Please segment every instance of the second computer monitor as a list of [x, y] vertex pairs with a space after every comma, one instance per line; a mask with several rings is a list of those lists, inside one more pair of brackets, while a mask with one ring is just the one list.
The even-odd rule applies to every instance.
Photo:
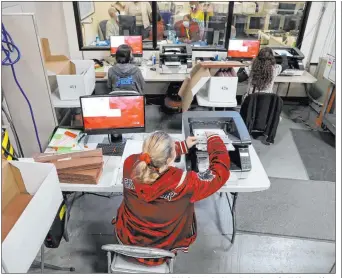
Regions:
[[118, 47], [123, 44], [127, 44], [127, 45], [131, 46], [133, 56], [142, 56], [143, 52], [143, 49], [142, 36], [110, 36], [110, 41], [111, 55], [115, 55]]
[[[221, 40], [224, 38], [226, 20], [226, 16], [210, 16], [208, 22], [208, 29], [206, 33], [206, 38], [208, 45], [219, 45]], [[215, 36], [215, 32], [219, 34]]]
[[260, 42], [257, 40], [230, 40], [229, 43], [228, 53], [228, 57], [235, 58], [248, 59], [252, 59], [256, 57], [258, 55], [260, 46]]
[[123, 15], [119, 15], [119, 31], [120, 35], [135, 35], [136, 33], [136, 20], [135, 16]]
[[90, 96], [85, 96], [80, 98], [83, 121], [84, 132], [88, 134], [117, 134], [141, 132], [145, 132], [145, 101], [144, 96], [136, 95], [137, 96], [119, 95], [94, 95]]

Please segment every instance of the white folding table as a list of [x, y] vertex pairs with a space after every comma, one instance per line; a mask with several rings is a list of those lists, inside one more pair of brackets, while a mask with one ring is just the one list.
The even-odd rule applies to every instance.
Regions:
[[[231, 210], [233, 222], [233, 228], [232, 243], [234, 243], [236, 232], [236, 217], [235, 210], [238, 193], [243, 192], [249, 192], [262, 191], [268, 189], [270, 186], [270, 182], [265, 170], [252, 144], [249, 147], [249, 151], [251, 159], [252, 169], [246, 179], [238, 179], [232, 171], [231, 176], [227, 183], [218, 191], [221, 197], [225, 194], [229, 203], [229, 192], [233, 197], [233, 203], [231, 207]], [[122, 178], [122, 157], [116, 156], [104, 156], [104, 166], [102, 175], [98, 184], [94, 185], [86, 184], [78, 184], [60, 183], [61, 190], [65, 192], [102, 193], [123, 193]], [[142, 134], [127, 134], [123, 135], [124, 138], [130, 140], [143, 141], [148, 134]], [[93, 135], [89, 137], [88, 143], [103, 143], [107, 136], [103, 135]], [[181, 134], [172, 134], [172, 137], [176, 140], [184, 140], [184, 136]], [[185, 169], [185, 160], [183, 155], [182, 160], [176, 166], [182, 169]]]

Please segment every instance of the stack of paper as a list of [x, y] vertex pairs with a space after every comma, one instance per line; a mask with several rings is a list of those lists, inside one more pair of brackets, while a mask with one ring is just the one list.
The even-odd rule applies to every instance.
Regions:
[[56, 155], [46, 154], [40, 154], [33, 159], [37, 162], [46, 163], [53, 163], [56, 167], [58, 176], [60, 182], [64, 183], [81, 184], [97, 184], [100, 178], [101, 174], [103, 170], [103, 157], [101, 149], [98, 149], [90, 151], [78, 152], [67, 154], [60, 154]]
[[48, 147], [53, 148], [71, 148], [76, 146], [78, 142], [79, 137], [81, 133], [81, 130], [68, 129], [62, 128], [58, 128], [57, 130], [50, 141]]

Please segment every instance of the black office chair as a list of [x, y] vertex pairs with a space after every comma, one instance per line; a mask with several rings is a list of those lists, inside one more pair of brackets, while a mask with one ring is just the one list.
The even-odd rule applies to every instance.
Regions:
[[283, 105], [283, 101], [278, 95], [270, 93], [253, 93], [248, 95], [241, 105], [240, 114], [245, 123], [248, 130], [250, 134], [255, 133], [259, 133], [261, 132], [264, 136], [262, 143], [266, 145], [269, 145], [274, 142], [278, 126]]
[[136, 33], [136, 20], [135, 16], [123, 15], [119, 15], [119, 30], [120, 36], [124, 36], [135, 35]]
[[98, 29], [99, 37], [101, 41], [106, 40], [106, 25], [108, 21], [109, 20], [102, 20], [99, 24]]

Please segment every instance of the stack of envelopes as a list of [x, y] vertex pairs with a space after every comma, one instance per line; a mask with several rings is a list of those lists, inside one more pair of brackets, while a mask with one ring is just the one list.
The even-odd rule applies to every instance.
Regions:
[[35, 162], [48, 163], [53, 163], [56, 167], [58, 176], [61, 183], [83, 184], [97, 184], [99, 180], [102, 173], [103, 167], [103, 158], [102, 149], [96, 149], [96, 150], [77, 152], [65, 154], [40, 154], [34, 157]]

